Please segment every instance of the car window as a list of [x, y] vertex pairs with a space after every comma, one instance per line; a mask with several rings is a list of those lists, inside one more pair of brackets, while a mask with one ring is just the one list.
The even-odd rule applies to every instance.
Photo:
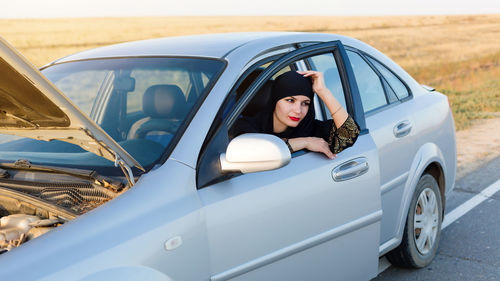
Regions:
[[[255, 80], [273, 61], [272, 61], [261, 65], [256, 68], [247, 75], [242, 81], [236, 90], [236, 99], [238, 100], [241, 96], [249, 87]], [[271, 80], [273, 80], [280, 75], [285, 72], [292, 70], [291, 66], [286, 66], [288, 67], [283, 68], [276, 73], [271, 77]]]
[[202, 72], [201, 74], [201, 78], [203, 86], [204, 87], [206, 87], [210, 80], [210, 79], [207, 75], [207, 74]]
[[[144, 167], [148, 170], [159, 160], [181, 130], [195, 104], [203, 97], [225, 66], [224, 61], [207, 58], [133, 57], [135, 58], [110, 58], [68, 62], [52, 65], [42, 70], [43, 74], [53, 83], [71, 100], [97, 123], [111, 137]], [[105, 175], [123, 175], [121, 169], [115, 167], [114, 163], [84, 150], [76, 145], [59, 141], [48, 142], [25, 138], [16, 138], [0, 134], [0, 162], [12, 162], [22, 158], [39, 165], [54, 165], [96, 170]]]
[[[272, 88], [275, 78], [284, 73], [292, 70], [293, 69], [297, 69], [296, 66], [289, 65], [282, 68], [272, 75], [270, 79], [263, 85], [246, 105], [240, 114], [238, 118], [247, 117], [252, 117], [257, 115], [264, 111], [267, 107], [270, 99]], [[226, 107], [225, 113], [228, 113], [241, 98], [245, 92], [255, 81], [259, 76], [272, 62], [272, 61], [261, 65], [248, 74], [243, 80], [236, 90], [236, 97], [232, 103], [228, 103]], [[229, 131], [230, 138], [235, 137], [235, 136], [232, 132], [235, 127], [231, 127]]]
[[[305, 51], [298, 56], [296, 61], [292, 61], [288, 58], [282, 60], [278, 59], [272, 66], [276, 66], [278, 62], [280, 68], [273, 67], [271, 73], [268, 67], [260, 72], [247, 86], [242, 87], [244, 81], [256, 70], [264, 65], [263, 63], [251, 66], [245, 75], [239, 78], [240, 84], [236, 84], [226, 98], [214, 121], [208, 134], [197, 165], [197, 184], [198, 188], [202, 188], [208, 184], [223, 181], [238, 175], [237, 173], [221, 173], [219, 168], [220, 166], [220, 155], [226, 152], [227, 146], [232, 139], [238, 135], [245, 133], [247, 122], [237, 122], [243, 118], [248, 118], [248, 120], [257, 120], [261, 111], [255, 110], [248, 110], [263, 104], [263, 110], [269, 105], [270, 101], [265, 98], [270, 97], [274, 78], [282, 73], [287, 71], [307, 68], [310, 66], [314, 69], [329, 71], [328, 78], [328, 87], [334, 91], [345, 107], [347, 99], [344, 96], [343, 87], [339, 84], [345, 84], [350, 82], [342, 80], [336, 65], [336, 61], [333, 54], [337, 53], [332, 45], [332, 51], [326, 51], [311, 59], [312, 56], [304, 56]], [[252, 92], [253, 96], [251, 97], [246, 96], [243, 89], [247, 89], [256, 82], [258, 80], [260, 86]], [[306, 149], [292, 153], [293, 158], [306, 153]], [[231, 99], [236, 95], [235, 92], [243, 92], [239, 99]], [[251, 124], [248, 132], [255, 131]], [[270, 79], [266, 80], [262, 80], [264, 74]], [[243, 127], [236, 127], [241, 124]], [[352, 111], [352, 107], [347, 109]], [[322, 116], [315, 115], [317, 118]]]
[[386, 80], [385, 78], [381, 78], [389, 103], [392, 103], [398, 101], [398, 98], [396, 94], [392, 88]]
[[409, 92], [407, 88], [399, 78], [391, 71], [386, 67], [380, 63], [376, 60], [368, 56], [367, 56], [371, 63], [373, 63], [377, 69], [383, 76], [387, 81], [390, 87], [394, 92], [399, 99], [403, 99], [409, 96]]
[[285, 67], [280, 70], [272, 76], [271, 80], [274, 80], [275, 79], [282, 74], [296, 68], [292, 68], [291, 66], [286, 66], [288, 67]]
[[[327, 87], [344, 108], [347, 109], [346, 104], [345, 97], [341, 80], [338, 68], [334, 57], [332, 53], [328, 53], [320, 55], [311, 57], [310, 60], [311, 67], [315, 70], [319, 71], [324, 73], [324, 77], [325, 83]], [[322, 102], [322, 105], [328, 114], [326, 114], [328, 119], [331, 119], [331, 114], [326, 106]]]
[[143, 98], [144, 94], [149, 87], [153, 85], [162, 84], [177, 85], [185, 96], [189, 93], [189, 91], [191, 84], [189, 76], [189, 72], [185, 69], [136, 69], [131, 72], [130, 76], [135, 79], [136, 82], [134, 91], [128, 92], [127, 97], [127, 113], [142, 111], [143, 105]]
[[[235, 136], [234, 131], [234, 122], [239, 118], [254, 116], [264, 109], [270, 96], [270, 92], [274, 79], [281, 74], [288, 71], [298, 69], [294, 64], [285, 66], [273, 73], [269, 80], [256, 91], [253, 96], [244, 107], [240, 107], [242, 102], [242, 98], [246, 91], [273, 61], [268, 61], [264, 63], [260, 62], [250, 67], [248, 71], [240, 77], [235, 86], [228, 95], [212, 125], [212, 129], [217, 130], [213, 135], [209, 133], [210, 139], [200, 157], [199, 166], [197, 176], [198, 188], [205, 186], [209, 182], [225, 180], [238, 175], [234, 174], [220, 175], [218, 170], [212, 169], [219, 165], [219, 155], [227, 150], [225, 145]], [[300, 155], [303, 151], [296, 152], [296, 156]], [[236, 118], [230, 123], [231, 118]], [[238, 112], [237, 117], [235, 112]]]
[[[255, 80], [267, 67], [273, 63], [273, 61], [271, 61], [261, 65], [254, 70], [246, 76], [246, 77], [240, 85], [237, 90], [237, 92], [243, 93]], [[292, 70], [293, 69], [289, 66], [283, 68], [276, 73], [271, 77], [271, 80], [273, 80], [277, 77], [285, 72]]]
[[111, 71], [105, 70], [98, 71], [85, 71], [74, 73], [64, 76], [58, 77], [54, 84], [65, 94], [72, 97], [72, 101], [76, 103], [83, 112], [89, 115], [100, 88], [104, 80]]
[[388, 104], [388, 101], [385, 94], [380, 78], [377, 74], [371, 67], [359, 54], [349, 50], [347, 50], [347, 54], [351, 63], [352, 67], [354, 73], [360, 94], [364, 110], [366, 112], [373, 110]]

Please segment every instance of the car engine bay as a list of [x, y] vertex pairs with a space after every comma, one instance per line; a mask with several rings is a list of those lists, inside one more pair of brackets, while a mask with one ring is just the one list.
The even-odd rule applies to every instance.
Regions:
[[4, 177], [0, 177], [0, 254], [5, 253], [21, 245], [26, 242], [36, 238], [93, 209], [122, 194], [126, 189], [123, 184], [115, 182], [111, 184], [103, 180], [78, 178], [73, 175], [25, 170], [6, 170], [2, 169]]

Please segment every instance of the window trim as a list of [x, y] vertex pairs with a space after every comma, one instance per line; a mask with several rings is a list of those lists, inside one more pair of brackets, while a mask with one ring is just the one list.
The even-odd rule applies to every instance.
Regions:
[[[231, 98], [236, 96], [236, 91], [245, 79], [254, 71], [262, 65], [276, 60], [285, 54], [276, 54], [262, 59], [256, 62], [252, 65], [246, 68], [243, 73], [239, 76], [238, 80], [234, 83], [231, 89], [225, 97], [218, 110], [210, 128], [209, 129], [206, 135], [199, 154], [197, 162], [198, 167], [199, 162], [206, 147], [213, 137], [213, 136], [217, 134], [225, 122], [220, 117], [224, 116], [223, 112], [228, 108]], [[234, 111], [234, 107], [238, 106], [238, 102], [233, 105], [233, 107], [228, 114], [232, 111]]]
[[[228, 174], [223, 174], [211, 171], [217, 166], [218, 156], [217, 150], [226, 147], [229, 141], [227, 132], [238, 116], [264, 83], [282, 68], [313, 56], [329, 52], [333, 54], [338, 67], [346, 100], [346, 105], [352, 116], [358, 123], [363, 133], [367, 133], [365, 117], [353, 71], [343, 45], [339, 39], [334, 41], [322, 42], [316, 44], [291, 51], [287, 53], [265, 58], [255, 63], [244, 71], [240, 76], [229, 92], [219, 108], [210, 128], [206, 136], [199, 154], [196, 167], [196, 183], [197, 189], [231, 178], [232, 176]], [[265, 75], [259, 75], [256, 79], [243, 94], [225, 118], [220, 117], [228, 104], [229, 98], [234, 95], [236, 90], [244, 79], [259, 66], [272, 60], [277, 60], [264, 70]], [[215, 139], [219, 140], [221, 143], [213, 144]], [[221, 133], [222, 128], [226, 130], [225, 134]], [[203, 182], [200, 181], [203, 176]]]
[[[352, 71], [352, 67], [346, 67], [345, 61], [350, 61], [343, 47], [344, 46], [340, 40], [336, 40], [334, 41], [322, 42], [292, 51], [293, 52], [302, 51], [301, 53], [296, 55], [291, 58], [286, 59], [290, 61], [288, 64], [305, 59], [309, 57], [329, 52], [333, 54], [338, 67], [346, 100], [347, 110], [359, 124], [362, 130], [366, 128], [364, 116], [364, 112], [358, 112], [360, 108], [359, 109], [356, 105], [360, 103], [355, 103], [352, 99], [358, 99], [360, 96], [352, 93], [357, 90], [357, 84], [352, 83], [355, 78], [354, 73], [347, 73]], [[255, 92], [257, 90], [251, 85], [250, 87], [242, 97], [242, 99], [246, 99], [243, 104], [240, 104], [238, 109], [231, 112], [235, 115], [239, 114], [243, 110], [242, 107], [246, 106], [250, 99], [248, 92]], [[230, 125], [235, 122], [229, 122], [235, 120], [231, 120], [227, 123]], [[317, 47], [321, 44], [326, 44], [326, 46]], [[290, 52], [281, 57], [283, 58], [292, 52]], [[330, 44], [334, 44], [336, 46], [330, 46]], [[234, 115], [232, 119], [236, 119]], [[260, 79], [260, 76], [256, 79]]]
[[[245, 79], [254, 71], [263, 65], [270, 62], [272, 63], [286, 54], [274, 54], [256, 61], [250, 66], [245, 68], [243, 72], [239, 74], [238, 78], [226, 95], [218, 110], [206, 135], [199, 152], [196, 165], [196, 189], [201, 189], [213, 183], [223, 181], [239, 175], [241, 173], [225, 174], [220, 174], [209, 181], [200, 183], [201, 173], [208, 173], [211, 171], [204, 171], [210, 167], [203, 167], [204, 164], [209, 165], [210, 159], [204, 159], [210, 157], [211, 151], [208, 149], [213, 146], [212, 142], [216, 140], [229, 142], [228, 135], [229, 128], [226, 121], [231, 113], [237, 110], [241, 113], [244, 108], [250, 101], [249, 98], [242, 107], [241, 99], [248, 94], [248, 88], [240, 98], [240, 101], [233, 104], [226, 115], [224, 117], [224, 113], [230, 105], [232, 97], [236, 98], [237, 90]], [[226, 134], [221, 133], [221, 130], [226, 130]], [[215, 145], [214, 149], [220, 147], [220, 145]], [[254, 90], [254, 94], [258, 93]], [[226, 147], [227, 143], [223, 146]]]
[[413, 94], [411, 90], [408, 86], [406, 82], [390, 68], [388, 66], [372, 56], [363, 51], [359, 50], [360, 53], [366, 57], [368, 62], [381, 77], [383, 79], [384, 79], [394, 92], [395, 92], [393, 88], [390, 84], [385, 77], [378, 69], [370, 60], [371, 59], [375, 61], [384, 67], [396, 77], [404, 86], [406, 88], [408, 92], [408, 96], [404, 98], [401, 99], [396, 95], [399, 101], [404, 102], [413, 98]]

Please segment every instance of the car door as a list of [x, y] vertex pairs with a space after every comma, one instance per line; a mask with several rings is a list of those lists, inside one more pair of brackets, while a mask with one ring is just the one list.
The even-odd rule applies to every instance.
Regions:
[[360, 93], [366, 113], [366, 121], [367, 127], [370, 131], [378, 150], [380, 161], [382, 167], [380, 175], [383, 216], [381, 230], [380, 252], [384, 253], [397, 242], [397, 231], [400, 226], [404, 202], [403, 197], [410, 167], [419, 145], [415, 142], [415, 121], [412, 114], [415, 110], [409, 90], [400, 79], [385, 66], [373, 58], [353, 49], [347, 50], [357, 80]]
[[203, 206], [202, 212], [205, 217], [209, 243], [212, 280], [367, 280], [377, 275], [379, 231], [381, 216], [378, 155], [373, 141], [365, 126], [357, 88], [342, 44], [338, 40], [300, 48], [282, 57], [269, 66], [248, 89], [217, 129], [208, 140], [198, 166], [198, 175], [212, 173], [217, 167], [219, 153], [225, 151], [228, 141], [228, 128], [253, 94], [274, 74], [284, 67], [306, 58], [324, 53], [331, 53], [337, 62], [346, 97], [348, 110], [361, 127], [362, 132], [353, 146], [340, 153], [335, 160], [329, 160], [320, 154], [311, 152], [298, 153], [287, 166], [276, 170], [231, 176], [225, 175], [202, 181], [198, 178], [198, 193]]

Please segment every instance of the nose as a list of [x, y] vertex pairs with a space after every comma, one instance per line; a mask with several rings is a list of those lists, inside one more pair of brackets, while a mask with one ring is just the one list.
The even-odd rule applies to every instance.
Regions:
[[295, 114], [296, 113], [301, 114], [302, 108], [300, 103], [299, 102], [295, 102], [293, 106], [293, 110]]

